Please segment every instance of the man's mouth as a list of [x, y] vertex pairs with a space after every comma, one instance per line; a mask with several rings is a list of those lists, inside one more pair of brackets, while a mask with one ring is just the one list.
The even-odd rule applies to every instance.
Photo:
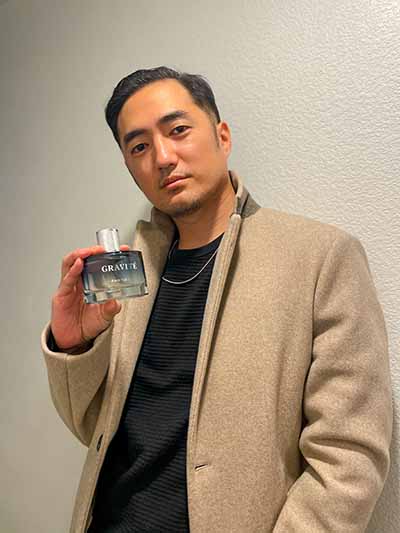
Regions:
[[165, 188], [170, 189], [176, 187], [187, 178], [183, 176], [170, 176], [164, 181], [163, 186]]

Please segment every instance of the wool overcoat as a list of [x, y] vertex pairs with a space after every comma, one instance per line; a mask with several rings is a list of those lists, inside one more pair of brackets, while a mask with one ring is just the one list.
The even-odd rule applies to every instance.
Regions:
[[[392, 400], [387, 331], [366, 253], [359, 239], [334, 225], [258, 205], [236, 172], [228, 171], [235, 190], [235, 206], [216, 255], [203, 320], [197, 356], [188, 423], [186, 467], [190, 533], [363, 533], [388, 475], [392, 419]], [[92, 347], [82, 354], [54, 352], [48, 348], [50, 321], [40, 335], [52, 400], [62, 421], [88, 450], [75, 500], [70, 533], [84, 533], [90, 523], [98, 476], [109, 444], [117, 430], [175, 228], [172, 219], [153, 206], [150, 221], [138, 220], [131, 248], [142, 251], [149, 291], [144, 297], [121, 300], [122, 308], [108, 328], [97, 336]]]

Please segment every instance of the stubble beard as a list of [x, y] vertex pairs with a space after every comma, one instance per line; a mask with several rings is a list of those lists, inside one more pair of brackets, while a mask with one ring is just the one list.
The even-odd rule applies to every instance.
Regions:
[[171, 217], [176, 219], [184, 217], [192, 214], [198, 211], [202, 207], [203, 203], [199, 197], [187, 203], [175, 206], [168, 206], [162, 211]]
[[221, 190], [224, 186], [222, 182], [212, 191], [204, 192], [200, 193], [197, 197], [186, 200], [179, 204], [175, 205], [167, 205], [163, 208], [163, 212], [175, 219], [179, 219], [197, 212], [208, 204], [209, 205], [218, 199], [221, 194]]

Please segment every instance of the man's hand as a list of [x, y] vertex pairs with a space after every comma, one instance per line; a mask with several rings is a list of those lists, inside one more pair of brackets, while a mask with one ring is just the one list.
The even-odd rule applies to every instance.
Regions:
[[[81, 275], [84, 263], [83, 259], [89, 256], [105, 252], [104, 247], [96, 245], [91, 247], [76, 249], [64, 257], [62, 261], [60, 285], [52, 298], [51, 328], [55, 341], [60, 349], [65, 350], [78, 347], [88, 342], [97, 336], [110, 325], [114, 317], [121, 309], [121, 305], [117, 300], [113, 299], [101, 304], [86, 304], [83, 297], [83, 285]], [[130, 250], [129, 245], [120, 245], [121, 252]]]

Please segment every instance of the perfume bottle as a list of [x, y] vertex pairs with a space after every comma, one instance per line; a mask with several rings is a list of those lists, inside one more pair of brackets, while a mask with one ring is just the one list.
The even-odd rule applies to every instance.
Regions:
[[105, 253], [91, 255], [84, 259], [84, 266], [81, 274], [84, 290], [84, 299], [86, 303], [101, 303], [111, 299], [122, 299], [131, 297], [142, 296], [148, 294], [148, 290], [141, 251], [121, 251], [118, 232], [117, 228], [104, 228], [96, 232], [97, 243], [105, 248]]

